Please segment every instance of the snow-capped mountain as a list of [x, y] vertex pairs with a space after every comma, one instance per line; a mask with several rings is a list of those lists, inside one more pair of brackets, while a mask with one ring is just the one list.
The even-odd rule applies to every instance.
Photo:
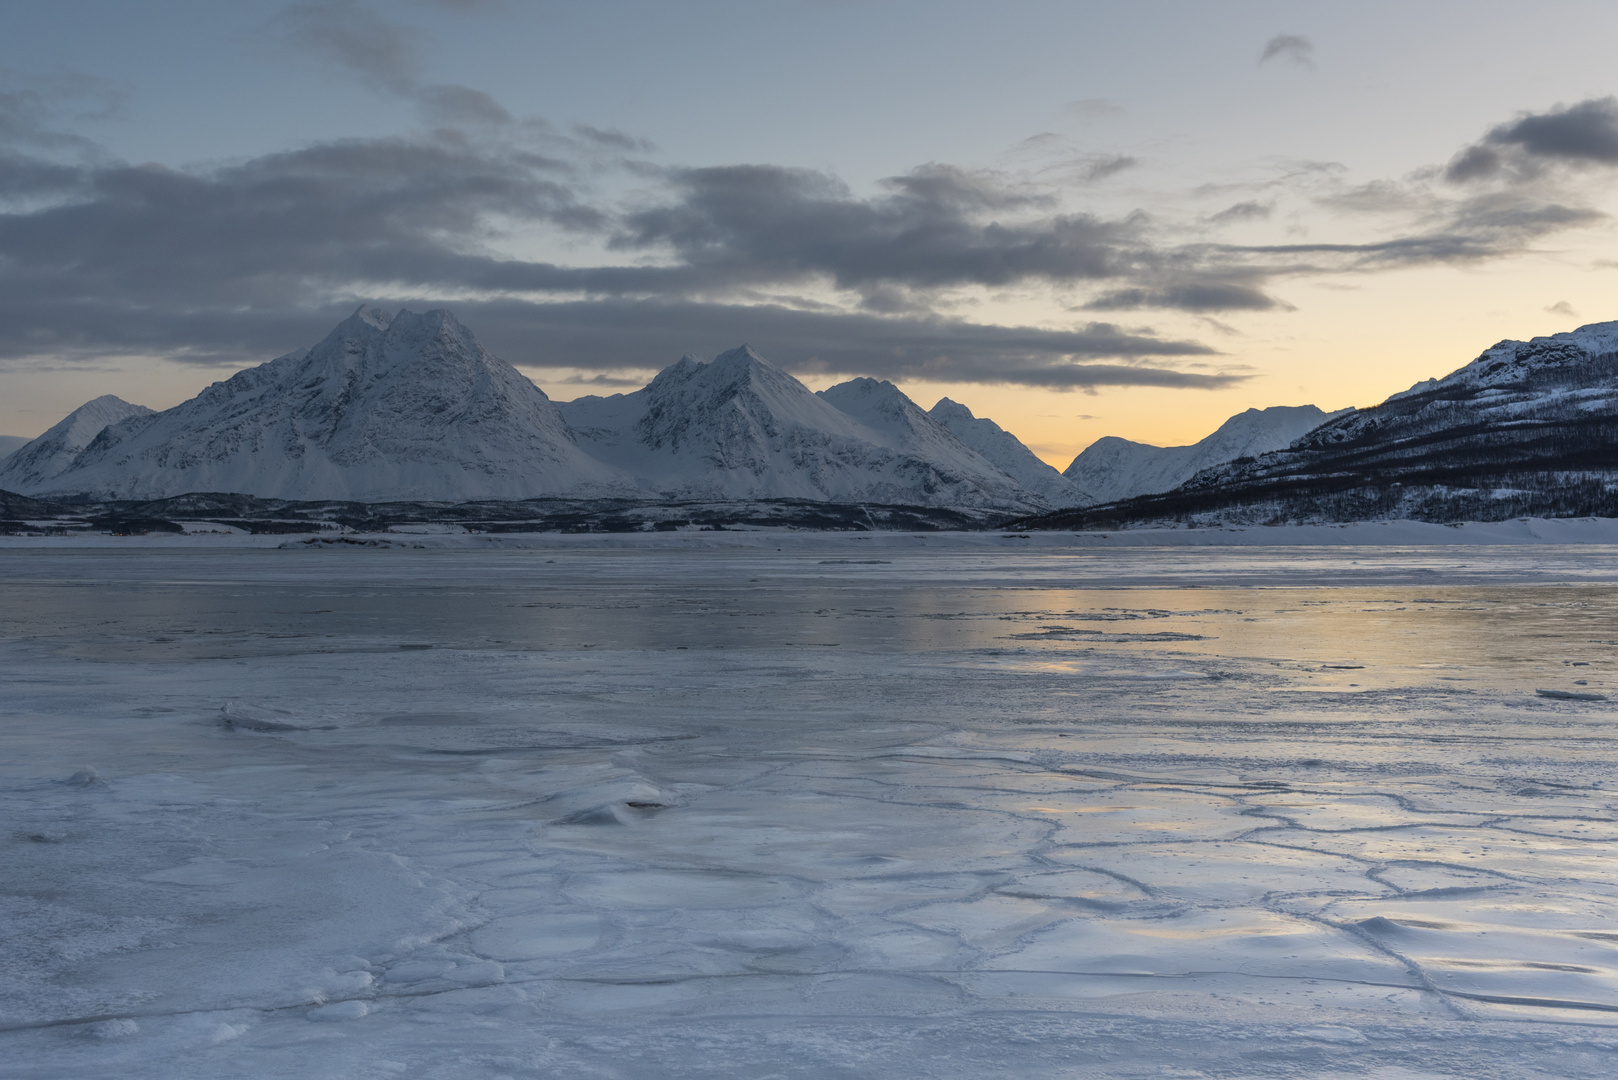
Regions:
[[1096, 441], [1076, 457], [1062, 474], [1088, 495], [1088, 501], [1077, 505], [1103, 503], [1172, 490], [1205, 469], [1240, 458], [1255, 456], [1288, 446], [1298, 438], [1343, 413], [1325, 413], [1314, 405], [1250, 409], [1229, 419], [1214, 432], [1193, 445], [1163, 448], [1108, 435]]
[[58, 476], [70, 469], [77, 458], [106, 427], [125, 420], [153, 415], [153, 410], [127, 402], [113, 395], [104, 395], [85, 403], [40, 436], [13, 449], [0, 463], [0, 489], [29, 494], [50, 488]]
[[1115, 525], [1166, 519], [1206, 522], [1341, 521], [1394, 518], [1448, 521], [1488, 521], [1523, 516], [1618, 516], [1618, 322], [1607, 322], [1525, 342], [1504, 340], [1449, 376], [1422, 382], [1374, 407], [1342, 415], [1310, 431], [1285, 449], [1203, 470], [1176, 491], [1048, 519], [1051, 525]]
[[860, 377], [816, 393], [744, 345], [703, 363], [687, 355], [633, 393], [555, 403], [513, 367], [491, 356], [448, 311], [389, 313], [363, 306], [317, 345], [242, 372], [159, 414], [109, 397], [91, 402], [0, 464], [0, 489], [31, 496], [154, 500], [206, 491], [288, 500], [431, 501], [517, 500], [541, 496], [716, 501], [787, 499], [1023, 512], [1076, 505], [1174, 485], [1204, 466], [1282, 445], [1326, 416], [1313, 408], [1250, 410], [1193, 447], [1159, 448], [1105, 438], [1060, 475], [997, 424], [946, 398], [925, 412], [890, 382]]
[[1085, 506], [1099, 501], [1052, 466], [1035, 455], [1015, 436], [990, 419], [976, 417], [968, 407], [944, 397], [928, 412], [928, 416], [1001, 471], [1054, 507]]
[[[314, 347], [243, 371], [166, 412], [127, 419], [103, 430], [63, 473], [15, 488], [26, 494], [84, 493], [123, 498], [157, 498], [199, 491], [232, 492], [266, 497], [353, 500], [521, 498], [566, 492], [634, 492], [632, 481], [580, 451], [553, 402], [517, 370], [486, 352], [467, 329], [446, 311], [389, 313], [363, 306]], [[3, 475], [15, 476], [13, 461]]]
[[[985, 457], [917, 405], [891, 382], [864, 377], [846, 381], [816, 394], [881, 437], [891, 448], [931, 463], [942, 476], [953, 477], [975, 486], [992, 500], [1009, 503], [1029, 501], [1030, 488]], [[1041, 499], [1051, 506], [1061, 504]]]
[[18, 436], [0, 435], [0, 462], [2, 462], [15, 451], [33, 440], [26, 437]]
[[660, 372], [647, 387], [629, 394], [583, 397], [559, 406], [585, 450], [667, 497], [714, 499], [798, 498], [827, 501], [1010, 507], [1039, 505], [1039, 500], [939, 427], [891, 384], [859, 379], [818, 395], [744, 345], [704, 363], [687, 356]]

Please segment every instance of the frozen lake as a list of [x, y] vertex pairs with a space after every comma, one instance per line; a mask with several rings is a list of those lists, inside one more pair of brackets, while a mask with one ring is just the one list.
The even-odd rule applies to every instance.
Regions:
[[22, 1077], [629, 1077], [1612, 1077], [1618, 1065], [1618, 704], [1576, 696], [1618, 696], [1618, 549], [1606, 546], [1073, 548], [1011, 537], [668, 537], [547, 539], [530, 547], [281, 550], [218, 544], [0, 549], [0, 1075]]

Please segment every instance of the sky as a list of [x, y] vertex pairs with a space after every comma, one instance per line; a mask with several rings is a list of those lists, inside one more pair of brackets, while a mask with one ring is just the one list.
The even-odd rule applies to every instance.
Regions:
[[1275, 405], [1364, 406], [1465, 363], [1490, 345], [1618, 318], [1618, 81], [1607, 54], [1618, 35], [1618, 7], [1607, 3], [1355, 3], [793, 0], [554, 3], [543, 0], [329, 0], [325, 2], [9, 2], [0, 41], [0, 433], [31, 436], [103, 392], [164, 409], [240, 369], [314, 343], [358, 304], [449, 309], [555, 399], [632, 390], [687, 352], [703, 359], [743, 342], [818, 389], [858, 374], [890, 379], [926, 408], [945, 395], [995, 419], [1058, 468], [1101, 435], [1169, 445], [1193, 442], [1242, 409]]

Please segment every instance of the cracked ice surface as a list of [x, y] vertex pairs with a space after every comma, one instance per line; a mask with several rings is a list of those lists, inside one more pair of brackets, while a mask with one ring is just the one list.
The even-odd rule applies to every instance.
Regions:
[[788, 537], [775, 549], [651, 536], [612, 543], [567, 539], [521, 551], [10, 548], [0, 559], [0, 1075], [26, 1077], [1134, 1077], [1608, 1077], [1618, 1070], [1618, 706], [1539, 696], [1540, 688], [1618, 695], [1618, 565], [1610, 548], [997, 551], [945, 538]]

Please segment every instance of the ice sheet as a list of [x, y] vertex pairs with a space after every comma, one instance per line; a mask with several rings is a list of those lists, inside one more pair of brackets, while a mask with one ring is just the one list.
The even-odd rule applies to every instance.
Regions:
[[152, 1077], [1611, 1076], [1618, 1068], [1618, 804], [1613, 702], [1538, 697], [1538, 688], [1618, 695], [1618, 562], [1608, 550], [1547, 547], [1026, 551], [929, 538], [798, 538], [732, 547], [577, 540], [529, 549], [12, 548], [0, 557], [0, 1075]]

